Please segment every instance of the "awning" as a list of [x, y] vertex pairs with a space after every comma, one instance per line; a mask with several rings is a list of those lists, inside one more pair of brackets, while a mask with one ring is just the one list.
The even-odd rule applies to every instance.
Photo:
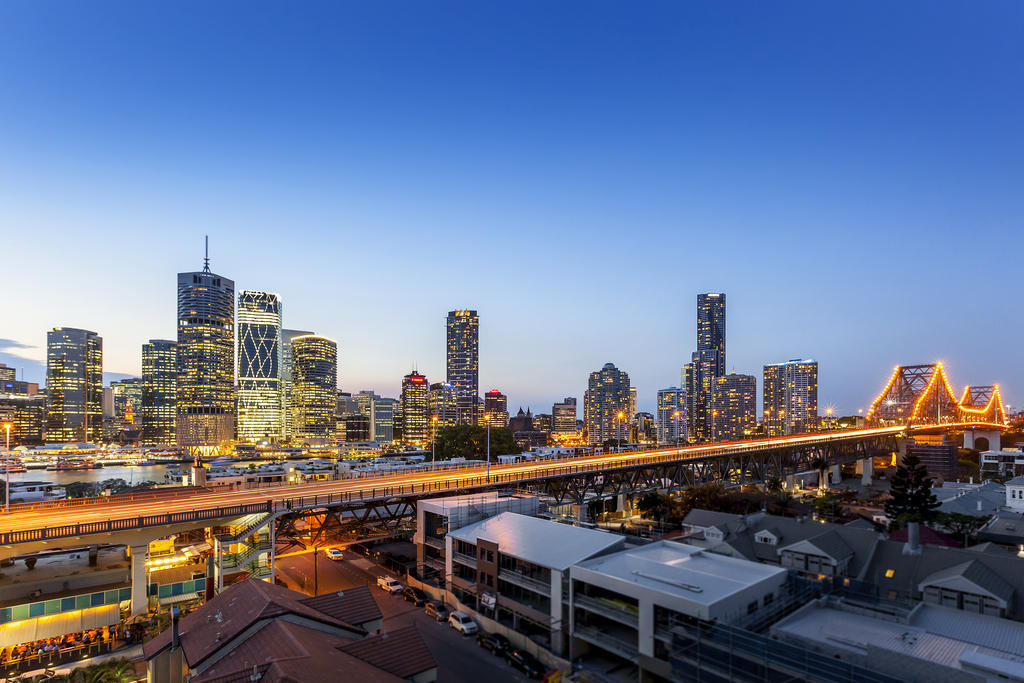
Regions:
[[0, 647], [8, 647], [39, 640], [66, 635], [104, 626], [120, 623], [120, 607], [114, 604], [12, 622], [0, 626]]
[[172, 605], [199, 599], [205, 594], [196, 592], [190, 592], [158, 599], [161, 606]]

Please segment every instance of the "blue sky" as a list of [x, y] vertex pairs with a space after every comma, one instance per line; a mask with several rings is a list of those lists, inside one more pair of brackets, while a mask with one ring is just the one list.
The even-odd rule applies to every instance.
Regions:
[[107, 371], [137, 373], [144, 340], [174, 336], [174, 273], [200, 267], [203, 234], [210, 234], [212, 267], [244, 288], [281, 293], [286, 325], [330, 335], [340, 341], [341, 386], [396, 395], [401, 377], [415, 363], [431, 380], [443, 378], [444, 313], [459, 306], [481, 311], [481, 389], [499, 387], [518, 405], [546, 410], [564, 395], [582, 396], [588, 373], [609, 360], [631, 374], [643, 408], [652, 409], [657, 388], [674, 385], [695, 343], [695, 295], [702, 290], [728, 292], [728, 367], [759, 376], [761, 364], [810, 355], [820, 360], [821, 401], [847, 413], [866, 406], [895, 364], [944, 360], [955, 385], [1001, 382], [1010, 404], [1024, 400], [1024, 374], [1018, 349], [1024, 325], [1014, 309], [1024, 243], [1023, 6], [1018, 2], [791, 3], [433, 2], [331, 3], [66, 3], [27, 1], [0, 4], [0, 230], [6, 260], [0, 358], [37, 379], [48, 327], [85, 326], [103, 335]]

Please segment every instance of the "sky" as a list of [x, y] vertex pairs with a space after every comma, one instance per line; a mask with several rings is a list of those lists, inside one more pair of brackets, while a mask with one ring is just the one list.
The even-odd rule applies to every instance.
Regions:
[[1024, 238], [1024, 5], [1016, 0], [983, 2], [532, 2], [64, 2], [14, 0], [0, 4], [0, 244], [5, 255], [0, 358], [35, 382], [44, 377], [46, 330], [55, 326], [85, 327], [102, 335], [107, 372], [138, 374], [142, 342], [175, 336], [175, 273], [201, 269], [204, 235], [209, 235], [211, 267], [243, 288], [280, 293], [285, 327], [313, 330], [338, 340], [340, 387], [394, 396], [413, 365], [432, 381], [443, 380], [445, 312], [459, 307], [479, 310], [481, 391], [499, 387], [518, 406], [549, 412], [552, 401], [584, 394], [588, 373], [610, 361], [629, 373], [643, 410], [653, 411], [657, 389], [675, 385], [695, 345], [695, 294], [709, 290], [727, 293], [727, 369], [760, 377], [762, 364], [809, 356], [819, 360], [820, 402], [846, 414], [866, 408], [895, 365], [944, 361], [954, 385], [1001, 383], [1008, 404], [1024, 402], [1023, 323], [1015, 308]]

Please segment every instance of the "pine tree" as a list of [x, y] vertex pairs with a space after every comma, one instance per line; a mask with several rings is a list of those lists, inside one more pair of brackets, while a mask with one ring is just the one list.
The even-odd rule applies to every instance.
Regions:
[[886, 515], [892, 520], [899, 520], [905, 522], [925, 522], [934, 518], [936, 514], [935, 509], [940, 505], [932, 491], [933, 480], [927, 474], [927, 470], [914, 453], [910, 452], [903, 459], [890, 483], [890, 498], [885, 504]]

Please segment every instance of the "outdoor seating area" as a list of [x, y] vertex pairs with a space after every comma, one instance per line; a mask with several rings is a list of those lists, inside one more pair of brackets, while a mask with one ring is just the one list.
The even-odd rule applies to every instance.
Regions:
[[26, 671], [69, 662], [82, 659], [111, 651], [118, 636], [118, 627], [105, 627], [34, 641], [0, 649], [0, 671]]

